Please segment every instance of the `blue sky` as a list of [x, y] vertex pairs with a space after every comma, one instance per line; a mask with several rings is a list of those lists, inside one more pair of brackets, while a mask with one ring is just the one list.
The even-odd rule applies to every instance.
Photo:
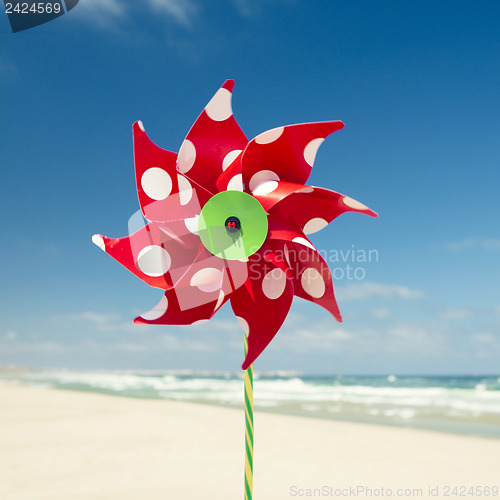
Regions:
[[248, 137], [283, 124], [341, 118], [347, 126], [327, 139], [319, 150], [309, 183], [339, 191], [367, 204], [381, 215], [377, 221], [357, 214], [346, 214], [311, 239], [321, 250], [374, 250], [379, 258], [351, 264], [364, 279], [346, 279], [346, 262], [329, 262], [336, 271], [336, 291], [345, 323], [340, 324], [318, 307], [296, 299], [287, 322], [254, 366], [258, 370], [282, 369], [321, 373], [497, 373], [500, 359], [500, 235], [497, 206], [500, 157], [498, 136], [500, 72], [499, 6], [497, 2], [344, 2], [288, 0], [227, 0], [208, 3], [197, 0], [82, 0], [70, 13], [46, 25], [12, 35], [5, 13], [0, 16], [0, 69], [2, 198], [0, 363], [43, 367], [100, 368], [169, 368], [238, 370], [242, 360], [242, 333], [227, 304], [208, 325], [193, 327], [144, 327], [133, 325], [132, 318], [156, 305], [162, 292], [148, 287], [91, 244], [90, 236], [97, 232], [112, 236], [126, 236], [128, 218], [138, 209], [133, 168], [131, 124], [140, 118], [154, 142], [176, 152], [193, 121], [226, 78], [236, 79], [232, 110]]

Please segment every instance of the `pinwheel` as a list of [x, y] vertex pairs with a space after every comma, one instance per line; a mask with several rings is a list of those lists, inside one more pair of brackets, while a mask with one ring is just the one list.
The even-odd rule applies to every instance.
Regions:
[[[343, 212], [357, 212], [376, 217], [375, 212], [352, 198], [327, 189], [306, 185], [319, 147], [326, 137], [344, 126], [341, 121], [333, 121], [298, 124], [273, 128], [248, 141], [233, 116], [231, 102], [234, 81], [227, 80], [208, 103], [188, 133], [177, 154], [158, 147], [149, 139], [140, 120], [133, 125], [135, 172], [139, 202], [146, 224], [128, 237], [114, 239], [95, 234], [92, 241], [147, 284], [164, 290], [164, 296], [156, 307], [136, 318], [135, 323], [188, 325], [210, 320], [228, 299], [245, 333], [246, 355], [242, 367], [246, 371], [273, 339], [287, 316], [294, 295], [320, 305], [341, 322], [341, 316], [335, 299], [332, 278], [327, 264], [307, 236], [324, 228]], [[251, 380], [246, 393], [251, 396]]]

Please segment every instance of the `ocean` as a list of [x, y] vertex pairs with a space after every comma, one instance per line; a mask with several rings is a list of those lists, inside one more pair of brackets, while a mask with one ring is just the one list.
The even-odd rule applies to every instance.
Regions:
[[[500, 376], [339, 376], [317, 376], [278, 372], [274, 373], [256, 373], [254, 383], [254, 405], [256, 410], [320, 418], [427, 429], [439, 431], [495, 438], [500, 438]], [[59, 389], [90, 392], [136, 398], [161, 399], [243, 408], [243, 373], [168, 371], [101, 371], [97, 372], [56, 370], [47, 371], [8, 372], [1, 374], [0, 378], [22, 383]]]

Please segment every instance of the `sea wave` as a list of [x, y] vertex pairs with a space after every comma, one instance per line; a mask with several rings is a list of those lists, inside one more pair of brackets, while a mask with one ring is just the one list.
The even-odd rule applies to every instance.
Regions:
[[[256, 373], [254, 384], [254, 404], [257, 409], [319, 417], [418, 427], [500, 438], [500, 376], [479, 377], [445, 377], [399, 376], [391, 375], [383, 377], [347, 376], [313, 377], [291, 372]], [[204, 372], [156, 372], [138, 371], [114, 372], [82, 372], [59, 370], [3, 374], [3, 378], [41, 386], [142, 398], [156, 398], [239, 407], [243, 406], [242, 373]]]

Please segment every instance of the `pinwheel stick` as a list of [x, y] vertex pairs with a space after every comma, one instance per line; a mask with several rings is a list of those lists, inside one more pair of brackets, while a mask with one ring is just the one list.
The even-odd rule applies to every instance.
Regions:
[[[245, 471], [244, 475], [245, 483], [245, 491], [244, 500], [252, 500], [253, 482], [253, 449], [254, 439], [253, 434], [254, 430], [253, 423], [253, 365], [252, 363], [244, 373], [244, 389], [245, 411]], [[246, 334], [244, 334], [244, 338], [245, 358], [248, 351], [248, 340]]]

